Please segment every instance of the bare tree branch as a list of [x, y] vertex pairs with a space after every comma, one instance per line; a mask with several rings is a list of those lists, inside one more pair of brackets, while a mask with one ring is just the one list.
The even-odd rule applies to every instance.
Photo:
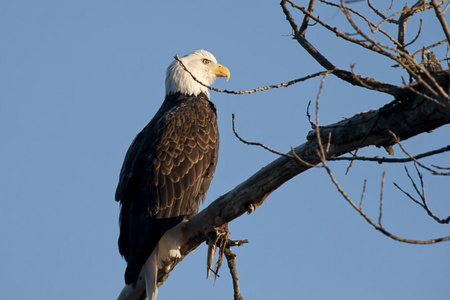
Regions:
[[235, 126], [235, 116], [236, 115], [232, 114], [232, 128], [233, 132], [238, 139], [243, 143], [248, 145], [252, 145], [259, 146], [267, 150], [268, 151], [278, 155], [287, 157], [291, 158], [295, 157], [292, 155], [286, 154], [275, 150], [268, 147], [262, 143], [258, 142], [250, 142], [242, 138], [241, 137], [237, 132]]
[[437, 17], [440, 23], [447, 40], [448, 43], [450, 43], [450, 30], [446, 21], [440, 8], [441, 3], [440, 5], [436, 0], [431, 0], [431, 4], [435, 11]]
[[450, 174], [450, 173], [445, 173], [434, 170], [428, 167], [421, 163], [407, 151], [406, 150], [402, 145], [395, 135], [393, 134], [396, 139], [397, 143], [403, 152], [404, 153], [416, 164], [428, 171], [432, 174], [434, 175], [449, 176]]
[[383, 228], [382, 221], [381, 223], [382, 218], [383, 208], [383, 203], [384, 185], [386, 173], [386, 171], [384, 170], [383, 172], [381, 184], [380, 199], [379, 213], [378, 224], [380, 228]]
[[[350, 8], [347, 8], [350, 12], [356, 15], [360, 18], [364, 20], [373, 34], [379, 31], [381, 33], [385, 36], [394, 44], [400, 47], [400, 43], [395, 39], [387, 32], [383, 30], [380, 26], [378, 26], [369, 20], [367, 17], [355, 10]], [[320, 0], [321, 2], [331, 6], [337, 7], [337, 8], [341, 9], [341, 5], [336, 3], [330, 2], [324, 0]]]
[[384, 20], [382, 21], [385, 21], [390, 22], [396, 24], [397, 22], [391, 19], [384, 16], [384, 14], [388, 12], [392, 9], [392, 6], [394, 2], [395, 1], [391, 0], [391, 2], [390, 7], [386, 10], [382, 12], [381, 12], [373, 6], [370, 0], [368, 0], [368, 5], [373, 11], [376, 14]]
[[[347, 202], [372, 226], [383, 234], [394, 240], [401, 242], [413, 244], [431, 244], [444, 241], [450, 241], [450, 236], [443, 237], [426, 240], [419, 240], [409, 239], [403, 238], [393, 234], [385, 229], [382, 224], [381, 219], [382, 221], [383, 205], [383, 198], [384, 182], [386, 171], [383, 172], [381, 187], [379, 213], [378, 224], [373, 221], [362, 209], [362, 201], [364, 196], [366, 181], [364, 183], [364, 187], [359, 206], [359, 208], [346, 193], [339, 184], [327, 164], [327, 156], [329, 156], [328, 150], [325, 150], [321, 142], [320, 133], [320, 126], [317, 130], [315, 133], [318, 141], [318, 147], [317, 154], [320, 159], [322, 164], [327, 172], [332, 182]], [[319, 96], [316, 102], [316, 123], [319, 124], [318, 116], [318, 112]], [[413, 184], [417, 192], [417, 190], [414, 181]], [[318, 95], [320, 95], [320, 91], [322, 88], [322, 84], [321, 86]], [[418, 203], [415, 199], [414, 201]], [[426, 207], [426, 202], [424, 204]]]
[[243, 244], [248, 242], [247, 240], [235, 241], [230, 241], [230, 239], [224, 249], [224, 254], [227, 260], [228, 265], [230, 273], [232, 278], [234, 294], [234, 300], [243, 300], [243, 298], [241, 294], [240, 287], [237, 270], [235, 259], [236, 259], [236, 255], [232, 252], [231, 247], [232, 246], [240, 246]]
[[326, 160], [322, 161], [326, 170], [332, 181], [337, 188], [339, 192], [350, 204], [365, 220], [377, 230], [383, 234], [394, 240], [401, 242], [413, 244], [432, 244], [445, 241], [450, 241], [450, 236], [448, 236], [426, 240], [418, 240], [402, 238], [389, 232], [389, 231], [385, 230], [381, 224], [382, 203], [380, 200], [380, 207], [379, 224], [376, 224], [361, 208], [356, 205], [340, 186], [329, 168], [326, 164]]
[[[292, 16], [287, 8], [286, 3], [287, 2], [292, 6], [300, 10], [307, 16], [334, 33], [339, 37], [345, 38], [352, 42], [359, 43], [359, 41], [340, 32], [335, 28], [328, 25], [313, 15], [307, 10], [302, 7], [297, 5], [291, 1], [287, 0], [282, 0], [281, 5], [284, 13], [294, 32], [294, 37], [305, 50], [321, 65], [326, 69], [333, 72], [337, 77], [354, 85], [377, 90], [391, 95], [396, 96], [402, 89], [393, 85], [378, 81], [371, 78], [366, 78], [338, 68], [327, 59], [315, 48], [310, 43], [300, 32]], [[364, 81], [364, 85], [360, 83]]]
[[[450, 100], [449, 94], [445, 91], [436, 83], [434, 79], [427, 70], [423, 70], [425, 75], [428, 80], [424, 80], [420, 75], [419, 71], [420, 67], [414, 60], [412, 56], [405, 50], [392, 48], [388, 46], [376, 41], [363, 32], [354, 22], [346, 7], [342, 4], [342, 10], [347, 18], [348, 21], [351, 25], [364, 39], [369, 41], [373, 46], [379, 49], [379, 53], [397, 62], [408, 71], [409, 75], [419, 82], [427, 86], [428, 91], [430, 91], [433, 95], [433, 97], [442, 97], [445, 99]], [[399, 53], [401, 57], [398, 57], [389, 52], [383, 49], [387, 49]]]
[[[336, 36], [375, 52], [395, 61], [400, 65], [407, 70], [410, 75], [417, 81], [427, 85], [430, 80], [433, 87], [428, 87], [435, 97], [442, 97], [450, 100], [450, 96], [435, 83], [432, 76], [425, 70], [424, 73], [427, 80], [422, 79], [419, 72], [420, 66], [406, 50], [405, 46], [394, 48], [382, 44], [374, 40], [363, 32], [353, 21], [349, 9], [341, 2], [339, 6], [353, 27], [368, 43], [361, 41], [339, 31], [334, 27], [327, 24], [302, 7], [294, 3], [290, 0], [282, 0], [281, 5], [287, 19], [295, 33], [294, 37], [305, 50], [326, 69], [333, 70], [335, 75], [341, 79], [356, 85], [386, 93], [396, 96], [403, 88], [390, 85], [370, 78], [366, 78], [341, 70], [331, 63], [310, 44], [303, 35], [300, 35], [296, 24], [286, 5], [287, 2], [294, 8], [298, 9], [306, 16], [312, 19], [328, 30], [336, 34]], [[430, 9], [432, 5], [422, 5], [422, 0], [416, 3], [412, 8], [406, 8], [397, 14], [403, 14], [401, 24], [405, 25], [407, 20], [413, 14], [426, 9]], [[402, 36], [400, 28], [399, 39], [401, 39], [397, 45], [405, 45]], [[400, 54], [399, 58], [389, 51]]]
[[[306, 14], [303, 20], [302, 24], [299, 30], [298, 34], [303, 35], [304, 35], [307, 29], [310, 18]], [[312, 13], [314, 9], [315, 1], [316, 0], [310, 0], [308, 7], [308, 12]]]
[[356, 156], [356, 154], [350, 157], [336, 157], [330, 158], [327, 160], [334, 161], [344, 160], [353, 161], [364, 161], [382, 163], [404, 163], [418, 160], [422, 158], [433, 156], [437, 154], [448, 152], [450, 151], [450, 145], [446, 146], [438, 149], [425, 152], [414, 156], [410, 156], [407, 158], [394, 158], [378, 157], [374, 157]]
[[398, 184], [394, 182], [394, 186], [398, 189], [410, 199], [424, 209], [428, 215], [434, 219], [437, 222], [441, 224], [449, 224], [450, 222], [450, 216], [449, 216], [444, 219], [442, 219], [438, 217], [429, 209], [426, 198], [425, 193], [425, 188], [423, 180], [423, 174], [421, 174], [417, 168], [415, 164], [415, 168], [420, 181], [421, 189], [419, 190], [412, 177], [409, 173], [408, 169], [405, 166], [405, 171], [414, 189], [421, 200], [421, 201], [416, 200], [415, 198], [401, 188]]

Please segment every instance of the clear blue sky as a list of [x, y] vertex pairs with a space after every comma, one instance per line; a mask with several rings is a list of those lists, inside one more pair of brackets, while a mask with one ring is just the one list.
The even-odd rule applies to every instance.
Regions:
[[[122, 288], [125, 263], [117, 251], [119, 205], [114, 200], [114, 194], [125, 153], [133, 138], [151, 118], [163, 100], [165, 71], [175, 54], [182, 55], [198, 49], [210, 50], [231, 72], [231, 81], [217, 80], [215, 87], [238, 90], [283, 82], [322, 70], [290, 36], [291, 30], [276, 1], [0, 1], [0, 192], [0, 287], [2, 299], [115, 299]], [[273, 193], [255, 213], [243, 216], [230, 224], [232, 239], [249, 239], [249, 244], [235, 249], [242, 292], [245, 299], [441, 299], [449, 295], [450, 243], [425, 246], [406, 245], [386, 238], [369, 226], [337, 193], [323, 169], [314, 169], [298, 176]], [[243, 96], [211, 93], [218, 110], [221, 141], [219, 164], [206, 201], [207, 205], [277, 157], [262, 149], [241, 144], [231, 132], [231, 114], [236, 113], [236, 126], [242, 137], [284, 151], [303, 143], [310, 128], [305, 113], [307, 102], [316, 99], [320, 78], [291, 87]], [[381, 173], [387, 170], [383, 223], [387, 229], [405, 238], [424, 239], [448, 235], [448, 226], [436, 224], [392, 186], [393, 180], [412, 193], [401, 166], [356, 163], [348, 176], [344, 175], [347, 163], [330, 163], [346, 192], [359, 200], [364, 178], [369, 181], [364, 206], [369, 215], [377, 219]], [[232, 299], [231, 279], [225, 264], [216, 282], [205, 279], [206, 246], [202, 245], [176, 268], [160, 291], [158, 299]], [[315, 25], [308, 35], [314, 45], [336, 64], [345, 69], [356, 63], [356, 72], [395, 84], [401, 83], [402, 70], [390, 68], [393, 63], [344, 44]], [[329, 76], [321, 97], [320, 123], [328, 124], [387, 103], [390, 97], [351, 86]], [[443, 217], [450, 214], [448, 181], [426, 174], [425, 178], [430, 207]], [[413, 154], [447, 145], [450, 129], [444, 127], [404, 143]], [[429, 14], [424, 17], [423, 37], [412, 50], [442, 38]], [[337, 25], [342, 24], [342, 15], [332, 8], [320, 13], [321, 18]], [[448, 154], [424, 161], [448, 166]], [[387, 156], [383, 149], [374, 148], [360, 152], [366, 155]], [[408, 26], [418, 29], [417, 19]], [[353, 7], [362, 9], [365, 3], [356, 3]]]

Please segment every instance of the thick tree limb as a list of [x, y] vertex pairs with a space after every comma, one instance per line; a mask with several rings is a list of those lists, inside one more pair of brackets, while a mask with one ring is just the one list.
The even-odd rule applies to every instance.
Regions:
[[[379, 109], [361, 113], [343, 121], [327, 126], [320, 127], [320, 135], [324, 137], [322, 142], [329, 146], [326, 154], [327, 158], [335, 157], [362, 147], [373, 145], [380, 147], [386, 147], [395, 143], [391, 131], [400, 139], [404, 140], [419, 134], [428, 132], [441, 126], [450, 123], [450, 104], [447, 99], [438, 98], [433, 101], [429, 100], [429, 93], [423, 84], [415, 83], [396, 98], [389, 104]], [[318, 154], [319, 144], [315, 131], [311, 131], [308, 135], [305, 143], [295, 148], [295, 154], [309, 164], [303, 164], [297, 159], [284, 156], [280, 157], [228, 192], [214, 201], [188, 222], [184, 228], [185, 238], [181, 246], [182, 259], [175, 261], [168, 261], [165, 268], [159, 270], [158, 278], [159, 284], [163, 283], [177, 263], [206, 240], [208, 233], [248, 212], [257, 208], [275, 190], [283, 184], [297, 175], [307, 170], [321, 161]], [[125, 287], [118, 299], [144, 299], [145, 292], [142, 279], [137, 282], [135, 290], [129, 286]], [[449, 90], [449, 72], [444, 72], [436, 75], [435, 79], [443, 89]]]

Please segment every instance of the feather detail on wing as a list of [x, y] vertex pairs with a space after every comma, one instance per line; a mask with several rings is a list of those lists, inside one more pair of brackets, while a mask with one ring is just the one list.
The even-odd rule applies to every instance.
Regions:
[[153, 119], [134, 140], [127, 154], [121, 171], [120, 180], [116, 194], [116, 199], [122, 203], [121, 216], [121, 234], [119, 238], [119, 250], [128, 262], [128, 267], [126, 273], [126, 282], [130, 283], [136, 280], [143, 265], [164, 233], [184, 219], [188, 219], [197, 213], [200, 202], [204, 200], [205, 195], [213, 176], [217, 160], [219, 139], [214, 105], [202, 94], [196, 97], [179, 95], [167, 96], [165, 101], [160, 109]]

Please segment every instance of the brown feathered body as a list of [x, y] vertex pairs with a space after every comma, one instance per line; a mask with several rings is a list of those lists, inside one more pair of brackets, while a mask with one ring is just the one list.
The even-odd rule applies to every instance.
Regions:
[[204, 93], [193, 96], [177, 93], [167, 95], [162, 105], [152, 120], [135, 138], [126, 155], [120, 174], [120, 178], [116, 193], [116, 200], [121, 202], [120, 223], [119, 250], [128, 263], [124, 278], [127, 284], [135, 284], [142, 267], [160, 240], [164, 233], [186, 219], [190, 218], [198, 212], [199, 205], [204, 199], [214, 174], [218, 158], [219, 138], [217, 123], [216, 108]]

